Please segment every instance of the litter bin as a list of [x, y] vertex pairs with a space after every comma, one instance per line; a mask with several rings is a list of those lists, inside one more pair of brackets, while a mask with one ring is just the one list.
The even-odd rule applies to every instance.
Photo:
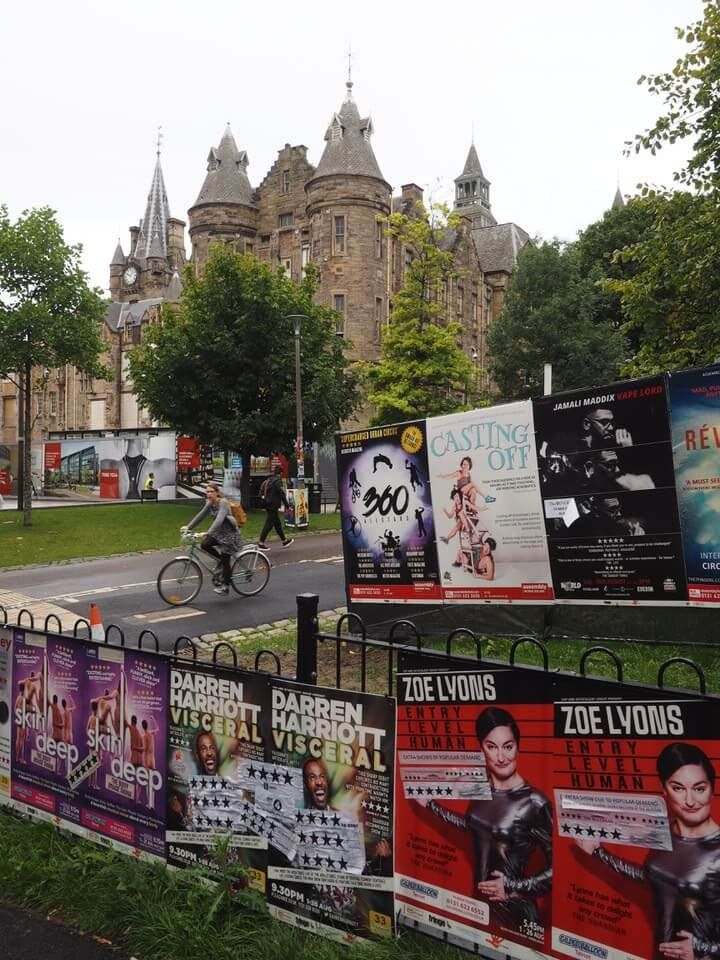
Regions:
[[309, 512], [312, 514], [317, 514], [321, 513], [322, 492], [322, 484], [310, 481], [307, 483], [308, 489]]

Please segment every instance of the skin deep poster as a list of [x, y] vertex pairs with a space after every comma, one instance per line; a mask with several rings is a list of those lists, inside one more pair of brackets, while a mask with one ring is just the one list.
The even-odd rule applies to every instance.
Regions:
[[441, 599], [435, 548], [435, 521], [431, 500], [424, 421], [373, 428], [337, 435], [337, 454], [346, 578], [349, 599], [354, 602], [396, 601], [435, 602]]
[[476, 952], [495, 951], [527, 960], [549, 953], [551, 896], [553, 883], [552, 846], [552, 675], [499, 669], [467, 672], [402, 673], [398, 675], [398, 735], [396, 899], [403, 924]]
[[686, 566], [689, 601], [702, 604], [720, 604], [720, 365], [670, 374], [670, 395], [673, 451], [675, 464], [675, 475]]
[[528, 400], [427, 420], [427, 445], [443, 600], [447, 602], [518, 601], [541, 602], [552, 601], [553, 597], [536, 463], [532, 405]]
[[556, 598], [563, 601], [634, 603], [684, 603], [687, 596], [675, 487], [665, 377], [656, 377], [542, 397], [534, 402], [537, 451], [549, 552]]

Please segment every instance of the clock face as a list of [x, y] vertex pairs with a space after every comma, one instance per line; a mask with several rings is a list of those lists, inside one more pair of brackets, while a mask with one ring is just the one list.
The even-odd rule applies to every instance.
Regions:
[[131, 266], [124, 271], [123, 278], [126, 285], [131, 286], [136, 282], [138, 275], [136, 268]]

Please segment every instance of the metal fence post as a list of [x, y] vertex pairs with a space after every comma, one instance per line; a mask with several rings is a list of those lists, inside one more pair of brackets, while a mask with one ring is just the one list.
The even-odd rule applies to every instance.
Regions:
[[296, 596], [297, 611], [296, 664], [296, 677], [299, 682], [310, 684], [317, 684], [317, 636], [319, 596], [315, 594], [307, 593]]

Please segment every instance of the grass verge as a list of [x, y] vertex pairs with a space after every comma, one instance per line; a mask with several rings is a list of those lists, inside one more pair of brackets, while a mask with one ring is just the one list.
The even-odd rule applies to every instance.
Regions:
[[[106, 937], [141, 960], [196, 960], [201, 956], [218, 960], [284, 960], [348, 960], [347, 948], [276, 922], [269, 915], [261, 898], [243, 891], [234, 892], [234, 874], [229, 870], [214, 887], [201, 883], [199, 871], [168, 871], [164, 866], [139, 863], [108, 850], [62, 835], [50, 825], [22, 821], [0, 812], [0, 881], [5, 899], [34, 910], [59, 912], [69, 925]], [[359, 948], [352, 955], [375, 960], [460, 960], [467, 955], [426, 938], [404, 933], [398, 940]]]
[[[179, 527], [188, 523], [201, 507], [199, 502], [194, 504], [156, 503], [136, 503], [83, 507], [44, 508], [33, 510], [31, 527], [24, 527], [21, 513], [7, 510], [0, 512], [0, 568], [112, 555], [156, 549], [169, 549], [179, 542]], [[311, 514], [309, 530], [291, 531], [291, 536], [300, 537], [313, 532], [339, 530], [340, 513]], [[263, 510], [248, 513], [248, 521], [243, 531], [245, 539], [255, 539], [259, 534], [266, 516]]]

